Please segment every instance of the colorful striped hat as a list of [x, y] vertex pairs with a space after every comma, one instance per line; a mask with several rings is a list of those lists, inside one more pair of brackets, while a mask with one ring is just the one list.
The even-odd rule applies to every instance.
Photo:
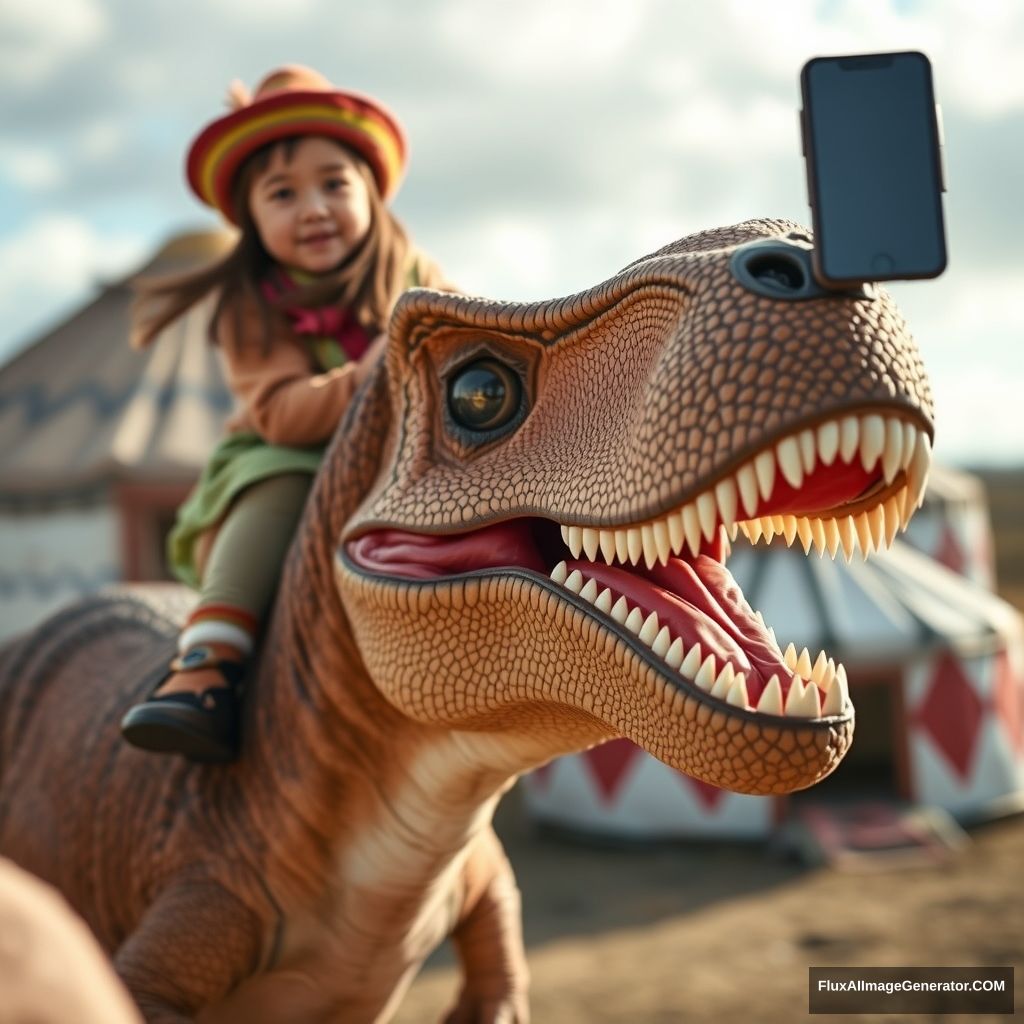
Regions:
[[267, 143], [298, 135], [316, 134], [339, 140], [367, 160], [383, 198], [387, 201], [396, 191], [406, 164], [406, 142], [403, 130], [394, 115], [376, 100], [355, 92], [339, 90], [315, 70], [291, 64], [267, 74], [251, 98], [240, 82], [233, 83], [229, 93], [233, 111], [207, 125], [192, 143], [187, 156], [187, 177], [191, 188], [203, 202], [218, 209], [230, 222], [237, 222], [231, 199], [231, 188], [236, 172], [247, 157]]

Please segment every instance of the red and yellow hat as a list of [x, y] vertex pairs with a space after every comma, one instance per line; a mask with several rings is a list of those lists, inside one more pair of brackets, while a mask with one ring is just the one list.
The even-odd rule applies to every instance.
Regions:
[[231, 223], [236, 221], [231, 199], [231, 186], [242, 161], [264, 145], [290, 136], [316, 134], [339, 140], [367, 160], [383, 198], [387, 201], [396, 191], [405, 168], [407, 147], [404, 132], [394, 115], [378, 101], [355, 92], [339, 90], [315, 70], [291, 64], [274, 70], [261, 81], [251, 98], [240, 83], [234, 83], [229, 93], [233, 111], [207, 125], [192, 143], [187, 156], [187, 174], [189, 185], [202, 202], [219, 210]]

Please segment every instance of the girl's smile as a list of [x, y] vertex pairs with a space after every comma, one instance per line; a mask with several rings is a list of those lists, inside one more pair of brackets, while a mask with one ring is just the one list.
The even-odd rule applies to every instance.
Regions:
[[249, 195], [250, 210], [262, 243], [272, 257], [285, 266], [312, 274], [331, 272], [352, 253], [367, 234], [371, 220], [370, 204], [366, 182], [353, 156], [341, 145], [324, 137], [306, 137], [275, 149], [267, 167], [255, 177]]

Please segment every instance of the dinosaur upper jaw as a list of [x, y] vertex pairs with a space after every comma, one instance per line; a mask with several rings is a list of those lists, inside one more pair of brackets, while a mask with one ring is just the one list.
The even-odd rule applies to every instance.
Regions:
[[864, 555], [889, 543], [920, 502], [929, 460], [928, 435], [908, 418], [880, 412], [831, 419], [791, 435], [765, 449], [688, 502], [655, 519], [626, 527], [568, 526], [535, 516], [510, 519], [458, 534], [424, 534], [386, 528], [368, 533], [348, 543], [347, 554], [358, 570], [396, 580], [435, 580], [491, 570], [518, 569], [546, 577], [564, 594], [586, 602], [590, 613], [650, 651], [680, 683], [694, 686], [724, 705], [768, 715], [823, 719], [851, 714], [845, 671], [823, 651], [815, 656], [790, 644], [784, 652], [761, 615], [748, 604], [724, 563], [729, 541], [740, 529], [753, 541], [778, 535], [835, 556], [841, 548], [849, 561], [858, 546]]

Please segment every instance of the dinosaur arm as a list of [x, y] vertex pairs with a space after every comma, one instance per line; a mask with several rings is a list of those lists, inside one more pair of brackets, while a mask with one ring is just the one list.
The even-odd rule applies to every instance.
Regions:
[[522, 936], [520, 895], [511, 866], [493, 829], [488, 828], [478, 841], [468, 860], [464, 874], [464, 913], [452, 933], [452, 940], [463, 968], [464, 980], [457, 1004], [445, 1019], [445, 1024], [470, 1024], [476, 1022], [511, 1024], [529, 1024], [529, 1010], [527, 994], [529, 979]]
[[185, 1024], [194, 1020], [201, 1009], [220, 1000], [243, 979], [259, 968], [261, 925], [253, 911], [230, 892], [215, 882], [183, 882], [162, 894], [115, 956], [115, 968], [141, 1009], [147, 1024]]

